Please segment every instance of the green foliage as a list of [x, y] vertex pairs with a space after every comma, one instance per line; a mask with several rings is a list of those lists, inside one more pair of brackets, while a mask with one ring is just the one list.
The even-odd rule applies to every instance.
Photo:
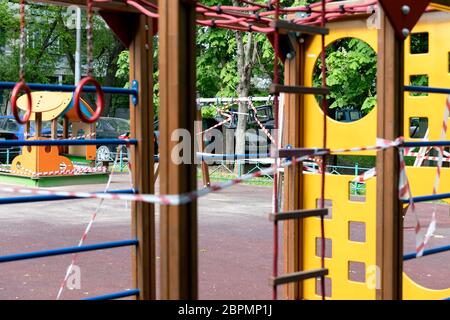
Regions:
[[[326, 48], [327, 85], [330, 89], [330, 93], [327, 97], [330, 109], [349, 107], [353, 107], [362, 111], [364, 115], [372, 110], [376, 102], [376, 53], [368, 44], [360, 40], [353, 38], [345, 38], [336, 41]], [[321, 86], [322, 82], [321, 67], [321, 62], [319, 58], [314, 71], [313, 80], [315, 86]]]
[[213, 105], [209, 105], [209, 106], [202, 107], [201, 112], [202, 118], [205, 119], [210, 119], [214, 118], [217, 114], [217, 107]]
[[[420, 75], [414, 75], [410, 76], [410, 85], [415, 86], [428, 86], [429, 81], [428, 80], [428, 75], [424, 74]], [[428, 94], [429, 93], [414, 92], [410, 92], [410, 95], [413, 96], [427, 96]]]

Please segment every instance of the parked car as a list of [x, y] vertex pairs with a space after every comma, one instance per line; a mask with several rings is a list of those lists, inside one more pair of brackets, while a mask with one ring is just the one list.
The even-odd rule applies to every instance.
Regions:
[[[108, 117], [100, 117], [96, 123], [96, 139], [116, 139], [121, 136], [129, 134], [130, 130], [130, 124], [129, 120], [124, 119], [120, 118]], [[102, 161], [113, 161], [113, 155], [117, 150], [117, 145], [98, 145], [97, 148], [97, 160]]]
[[[264, 134], [260, 130], [260, 128], [256, 120], [255, 113], [251, 108], [248, 113], [247, 122], [247, 127], [251, 129], [254, 128], [255, 131], [249, 129], [245, 134], [245, 153], [270, 153], [271, 140]], [[256, 115], [259, 121], [263, 124], [266, 129], [270, 130], [274, 129], [274, 121], [272, 105], [264, 105], [256, 107]], [[223, 126], [228, 129], [237, 129], [238, 113], [232, 113], [232, 120], [224, 124]], [[221, 122], [226, 118], [222, 115], [218, 115], [214, 118], [217, 122]], [[213, 139], [206, 135], [206, 144], [212, 143]], [[237, 112], [237, 107], [236, 107], [230, 111]], [[236, 144], [236, 140], [234, 137], [234, 147]], [[220, 130], [222, 128], [216, 128]]]
[[[17, 123], [14, 117], [9, 115], [0, 116], [0, 140], [25, 140], [25, 125], [21, 125]], [[4, 163], [11, 160], [20, 153], [21, 147], [17, 146], [15, 147], [8, 147], [0, 148], [0, 162]], [[42, 123], [42, 130], [41, 135], [44, 137], [51, 137], [51, 122], [46, 121]], [[30, 121], [30, 134], [34, 136], [35, 130], [35, 126], [34, 121]], [[58, 124], [57, 131], [58, 137], [62, 137], [63, 133], [63, 127]]]

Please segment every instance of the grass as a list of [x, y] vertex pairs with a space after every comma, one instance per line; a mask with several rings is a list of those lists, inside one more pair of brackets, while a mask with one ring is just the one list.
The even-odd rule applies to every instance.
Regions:
[[[233, 174], [228, 172], [222, 171], [217, 171], [210, 175], [210, 181], [213, 182], [222, 182], [231, 180], [236, 178], [236, 175]], [[273, 182], [267, 177], [257, 177], [259, 178], [254, 178], [249, 180], [243, 181], [242, 184], [246, 185], [267, 186], [272, 186]], [[197, 178], [199, 179], [203, 179], [202, 174], [200, 169], [197, 173]]]

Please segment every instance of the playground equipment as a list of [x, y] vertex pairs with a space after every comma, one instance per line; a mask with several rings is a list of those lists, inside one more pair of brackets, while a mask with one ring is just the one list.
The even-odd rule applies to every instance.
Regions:
[[[139, 299], [154, 299], [156, 295], [155, 270], [155, 233], [154, 204], [160, 204], [160, 274], [161, 299], [197, 299], [197, 198], [218, 191], [247, 179], [267, 174], [274, 175], [274, 207], [270, 217], [274, 224], [274, 271], [271, 281], [276, 299], [278, 285], [287, 284], [286, 297], [295, 299], [337, 298], [397, 299], [406, 298], [445, 298], [449, 291], [431, 291], [416, 285], [401, 273], [403, 261], [420, 255], [421, 250], [403, 257], [402, 243], [403, 203], [436, 199], [449, 198], [449, 193], [439, 194], [435, 182], [433, 195], [410, 199], [413, 195], [430, 193], [433, 183], [432, 168], [406, 168], [396, 149], [432, 146], [450, 146], [446, 131], [440, 130], [439, 141], [405, 141], [399, 137], [406, 126], [402, 124], [405, 115], [418, 116], [417, 110], [403, 112], [404, 90], [450, 93], [448, 89], [404, 87], [404, 41], [430, 1], [380, 1], [387, 15], [380, 11], [380, 29], [372, 32], [365, 31], [360, 34], [378, 53], [378, 107], [364, 118], [351, 123], [339, 124], [327, 118], [325, 58], [325, 46], [331, 39], [362, 29], [361, 23], [336, 21], [347, 12], [367, 17], [368, 7], [376, 5], [374, 1], [319, 4], [289, 10], [280, 7], [279, 1], [255, 5], [250, 9], [208, 7], [179, 0], [153, 1], [104, 1], [95, 3], [105, 20], [130, 50], [130, 77], [141, 88], [123, 89], [122, 93], [136, 96], [130, 109], [132, 129], [130, 140], [113, 139], [107, 144], [130, 145], [132, 158], [133, 190], [97, 193], [0, 188], [9, 192], [34, 194], [26, 197], [3, 198], [0, 203], [13, 203], [81, 198], [120, 199], [132, 201], [132, 239], [95, 245], [74, 247], [0, 257], [0, 262], [4, 262], [123, 246], [133, 246], [133, 290], [97, 297], [101, 299], [135, 296]], [[174, 130], [182, 128], [192, 133], [197, 111], [192, 107], [195, 103], [195, 22], [201, 25], [268, 34], [275, 48], [276, 56], [285, 62], [285, 83], [281, 84], [277, 62], [271, 91], [275, 96], [275, 127], [284, 118], [283, 137], [273, 137], [277, 148], [273, 167], [243, 176], [239, 179], [196, 191], [195, 161], [181, 165], [171, 161], [171, 153], [176, 143], [169, 138]], [[335, 195], [332, 190], [348, 190], [352, 177], [326, 175], [323, 160], [321, 174], [303, 174], [301, 162], [311, 156], [326, 158], [331, 153], [354, 153], [372, 155], [377, 151], [377, 178], [366, 181], [366, 202], [349, 201], [347, 193]], [[152, 83], [148, 76], [152, 70], [152, 41], [155, 31], [154, 18], [159, 18], [160, 97], [160, 194], [154, 194], [153, 152], [151, 139], [153, 131]], [[76, 92], [74, 106], [82, 120], [91, 124], [99, 113], [102, 91], [120, 93], [117, 89], [100, 88], [92, 78], [87, 78], [80, 87], [45, 86], [45, 90]], [[98, 92], [98, 106], [93, 119], [80, 115], [79, 93], [86, 82], [94, 82], [94, 87], [84, 89]], [[0, 145], [46, 146], [95, 145], [106, 142], [97, 140], [51, 140], [0, 141]], [[350, 262], [364, 264], [364, 268], [374, 266], [375, 286], [368, 287], [367, 282], [357, 283], [347, 278]], [[17, 109], [12, 109], [19, 122], [26, 122], [32, 114], [31, 91], [41, 86], [26, 84], [22, 73], [20, 81], [15, 87], [14, 98], [21, 88], [27, 92], [27, 113], [23, 119], [18, 118]], [[278, 222], [284, 220], [285, 275], [278, 276]], [[311, 69], [320, 52], [322, 63], [322, 88], [311, 88]], [[355, 223], [365, 228], [365, 239], [358, 244], [347, 236], [350, 225]], [[279, 211], [280, 188], [278, 172], [284, 168], [284, 212]], [[290, 21], [280, 20], [281, 15], [304, 11], [311, 16]], [[292, 43], [295, 53], [281, 49], [293, 38], [285, 35], [290, 32], [298, 33], [299, 37]], [[438, 120], [429, 115], [430, 138], [437, 139], [437, 133], [431, 132]], [[285, 107], [280, 117], [279, 93], [285, 93]], [[312, 95], [323, 95], [321, 112]], [[83, 1], [52, 1], [46, 2], [83, 5]], [[87, 0], [88, 16], [92, 17], [93, 1]], [[444, 108], [444, 100], [438, 99], [435, 113]], [[327, 253], [329, 239], [333, 245], [331, 258]], [[373, 146], [376, 136], [384, 138], [378, 146]], [[434, 1], [448, 8], [450, 3], [444, 1]], [[407, 186], [406, 175], [411, 179], [411, 191]], [[441, 170], [440, 180], [447, 177], [446, 171]], [[25, 18], [22, 0], [20, 17]], [[426, 67], [422, 60], [417, 68]], [[441, 252], [449, 248], [442, 248], [433, 252]], [[399, 200], [399, 181], [402, 187]], [[425, 250], [424, 255], [433, 253]]]
[[[0, 180], [7, 182], [36, 186], [49, 186], [86, 183], [106, 182], [107, 176], [106, 168], [82, 167], [75, 167], [68, 156], [77, 156], [94, 162], [96, 156], [96, 145], [82, 145], [65, 147], [61, 146], [23, 146], [21, 154], [15, 157], [12, 162], [9, 170], [3, 170]], [[33, 91], [31, 95], [32, 103], [31, 113], [27, 118], [25, 136], [30, 136], [30, 125], [28, 121], [34, 121], [35, 127], [35, 135], [27, 140], [43, 141], [54, 139], [59, 139], [57, 131], [57, 122], [59, 117], [64, 117], [64, 130], [62, 139], [68, 139], [68, 127], [72, 125], [72, 134], [77, 139], [93, 138], [95, 134], [95, 126], [88, 123], [82, 122], [74, 107], [74, 95], [70, 92]], [[41, 130], [43, 121], [51, 121], [51, 138], [42, 137]], [[28, 96], [24, 95], [15, 100], [18, 109], [27, 110]], [[80, 99], [82, 112], [89, 115], [93, 114], [92, 109], [86, 101]]]

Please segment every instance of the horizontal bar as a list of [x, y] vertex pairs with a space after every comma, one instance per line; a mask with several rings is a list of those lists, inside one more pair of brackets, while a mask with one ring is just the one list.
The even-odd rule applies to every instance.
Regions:
[[132, 289], [128, 290], [115, 293], [102, 295], [83, 299], [81, 300], [89, 300], [93, 301], [104, 300], [109, 300], [122, 298], [131, 296], [135, 296], [139, 295], [140, 292], [139, 289]]
[[[77, 86], [73, 85], [65, 85], [47, 84], [27, 83], [28, 87], [32, 90], [39, 91], [68, 92], [74, 92]], [[104, 93], [118, 94], [127, 95], [138, 96], [138, 90], [136, 89], [121, 88], [111, 87], [102, 87]], [[16, 84], [15, 82], [0, 82], [0, 89], [13, 89]], [[93, 86], [86, 86], [83, 88], [83, 92], [96, 93], [96, 88]]]
[[279, 149], [278, 152], [278, 157], [282, 158], [299, 157], [303, 157], [309, 155], [313, 156], [316, 155], [321, 154], [319, 155], [326, 154], [327, 154], [331, 151], [328, 149], [324, 149], [304, 148], [290, 148], [286, 149]]
[[[445, 245], [447, 246], [443, 246], [430, 249], [426, 250], [424, 250], [423, 255], [424, 256], [431, 255], [444, 252], [450, 251], [450, 245]], [[403, 256], [403, 260], [405, 261], [415, 259], [416, 257], [416, 253], [414, 252], [415, 253], [410, 253]]]
[[431, 93], [446, 94], [450, 94], [450, 89], [446, 88], [429, 87], [423, 86], [404, 86], [404, 91], [411, 92]]
[[275, 94], [281, 93], [300, 94], [305, 94], [324, 95], [329, 94], [329, 90], [328, 88], [316, 87], [294, 86], [289, 86], [276, 84], [272, 84], [270, 87], [270, 93]]
[[214, 103], [222, 103], [241, 102], [247, 102], [251, 100], [251, 101], [256, 102], [265, 102], [272, 101], [274, 100], [274, 96], [267, 96], [265, 97], [238, 97], [234, 98], [230, 97], [205, 98], [197, 98], [196, 100], [197, 104]]
[[134, 145], [138, 144], [136, 139], [127, 139], [129, 140], [121, 139], [90, 139], [86, 140], [64, 139], [59, 140], [0, 140], [0, 147], [19, 146], [57, 146], [80, 145], [127, 145], [129, 144]]
[[426, 147], [431, 146], [429, 147], [436, 146], [450, 146], [450, 140], [439, 140], [435, 141], [413, 141], [405, 142], [400, 146], [403, 147], [409, 147], [407, 148], [416, 147]]
[[[54, 201], [65, 200], [80, 199], [76, 197], [65, 196], [51, 195], [38, 195], [36, 196], [30, 196], [12, 197], [0, 198], [0, 205], [8, 204], [25, 203], [37, 202]], [[108, 191], [108, 193], [121, 194], [135, 194], [135, 190], [129, 189], [127, 190], [118, 190]], [[97, 193], [103, 193], [102, 191]]]
[[133, 239], [129, 240], [126, 240], [110, 242], [79, 246], [68, 247], [62, 248], [39, 251], [23, 253], [0, 256], [0, 263], [31, 259], [53, 256], [60, 255], [83, 252], [99, 250], [108, 249], [127, 246], [135, 246], [139, 243], [137, 239]]
[[[450, 193], [443, 193], [441, 194], [429, 195], [413, 197], [412, 199], [415, 203], [431, 201], [438, 200], [449, 199], [450, 197]], [[409, 199], [401, 199], [402, 202], [406, 204], [409, 203]]]
[[297, 210], [285, 212], [281, 212], [276, 214], [272, 213], [269, 214], [269, 220], [272, 221], [279, 221], [284, 220], [297, 219], [311, 217], [316, 217], [325, 216], [329, 213], [327, 208], [322, 208], [324, 209], [307, 209]]
[[302, 271], [294, 273], [283, 275], [275, 278], [271, 278], [270, 281], [270, 285], [275, 286], [283, 284], [295, 282], [313, 278], [321, 277], [327, 275], [328, 275], [328, 269], [326, 269], [320, 268], [322, 269], [317, 269], [306, 271]]
[[[270, 27], [275, 28], [280, 31], [289, 31], [302, 33], [306, 34], [317, 35], [325, 35], [329, 34], [329, 29], [327, 28], [312, 26], [302, 24], [298, 24], [283, 20], [279, 20], [275, 21], [272, 21], [269, 23]], [[282, 33], [284, 32], [279, 32]]]
[[270, 158], [271, 158], [271, 155], [266, 153], [264, 154], [257, 154], [259, 153], [253, 154], [213, 154], [197, 153], [197, 158], [201, 160], [230, 160], [249, 159]]

